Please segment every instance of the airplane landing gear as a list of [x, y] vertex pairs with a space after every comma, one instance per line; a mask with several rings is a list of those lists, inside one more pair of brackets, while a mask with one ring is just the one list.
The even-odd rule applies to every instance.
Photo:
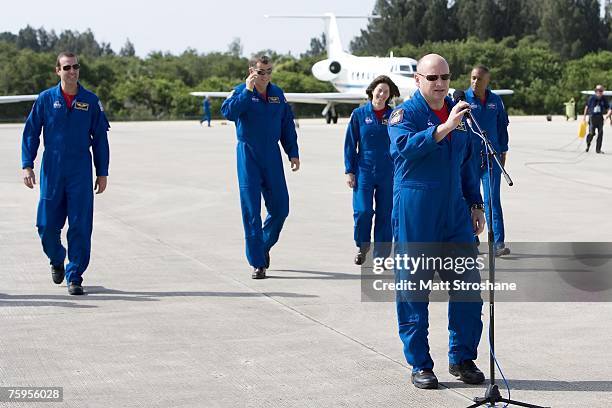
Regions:
[[324, 117], [325, 115], [326, 123], [330, 125], [333, 121], [333, 124], [337, 124], [338, 120], [338, 115], [333, 104], [327, 104], [323, 112]]

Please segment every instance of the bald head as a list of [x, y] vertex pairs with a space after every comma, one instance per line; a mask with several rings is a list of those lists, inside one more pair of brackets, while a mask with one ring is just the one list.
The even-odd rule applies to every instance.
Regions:
[[447, 74], [449, 71], [449, 67], [447, 61], [441, 56], [437, 54], [427, 54], [420, 59], [417, 64], [417, 72], [426, 75], [430, 73], [429, 71], [440, 69], [444, 70], [445, 68]]
[[[415, 77], [416, 84], [420, 92], [432, 109], [441, 109], [444, 103], [444, 99], [449, 90], [449, 67], [447, 61], [441, 56], [437, 54], [428, 54], [421, 58], [417, 64], [417, 74]], [[441, 79], [443, 75], [445, 79]]]

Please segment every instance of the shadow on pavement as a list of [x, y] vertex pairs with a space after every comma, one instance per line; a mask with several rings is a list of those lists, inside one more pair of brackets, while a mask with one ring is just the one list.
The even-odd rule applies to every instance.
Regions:
[[171, 291], [165, 292], [129, 291], [125, 291], [98, 286], [84, 286], [85, 292], [85, 296], [57, 295], [50, 294], [44, 295], [34, 294], [12, 295], [0, 293], [0, 307], [17, 307], [48, 306], [83, 308], [94, 308], [98, 306], [75, 303], [76, 300], [95, 301], [158, 301], [164, 298], [189, 297], [234, 297], [241, 298], [272, 297], [295, 298], [315, 298], [319, 296], [314, 295], [286, 292], [225, 292], [203, 291]]
[[[592, 391], [595, 392], [612, 392], [612, 381], [565, 381], [543, 380], [512, 380], [508, 380], [511, 392], [515, 390], [553, 391], [586, 392]], [[476, 392], [479, 388], [484, 390], [483, 385], [476, 386], [467, 384], [458, 381], [459, 382], [441, 382], [440, 384], [445, 387], [450, 389], [469, 388], [473, 388]], [[505, 385], [502, 380], [496, 382], [504, 398], [507, 397]], [[474, 395], [478, 397], [483, 395]]]

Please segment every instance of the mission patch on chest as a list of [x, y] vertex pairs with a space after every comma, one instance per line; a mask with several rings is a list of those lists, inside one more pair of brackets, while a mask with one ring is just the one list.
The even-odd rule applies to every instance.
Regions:
[[88, 111], [89, 107], [89, 104], [85, 102], [75, 102], [75, 109], [86, 111]]

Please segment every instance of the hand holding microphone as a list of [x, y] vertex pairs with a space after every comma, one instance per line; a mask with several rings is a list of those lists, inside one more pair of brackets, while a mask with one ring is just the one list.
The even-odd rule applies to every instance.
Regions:
[[469, 114], [470, 105], [466, 102], [460, 101], [453, 107], [449, 113], [448, 118], [446, 122], [438, 126], [434, 135], [434, 139], [438, 142], [445, 138], [449, 134], [458, 127], [461, 122], [464, 115]]

